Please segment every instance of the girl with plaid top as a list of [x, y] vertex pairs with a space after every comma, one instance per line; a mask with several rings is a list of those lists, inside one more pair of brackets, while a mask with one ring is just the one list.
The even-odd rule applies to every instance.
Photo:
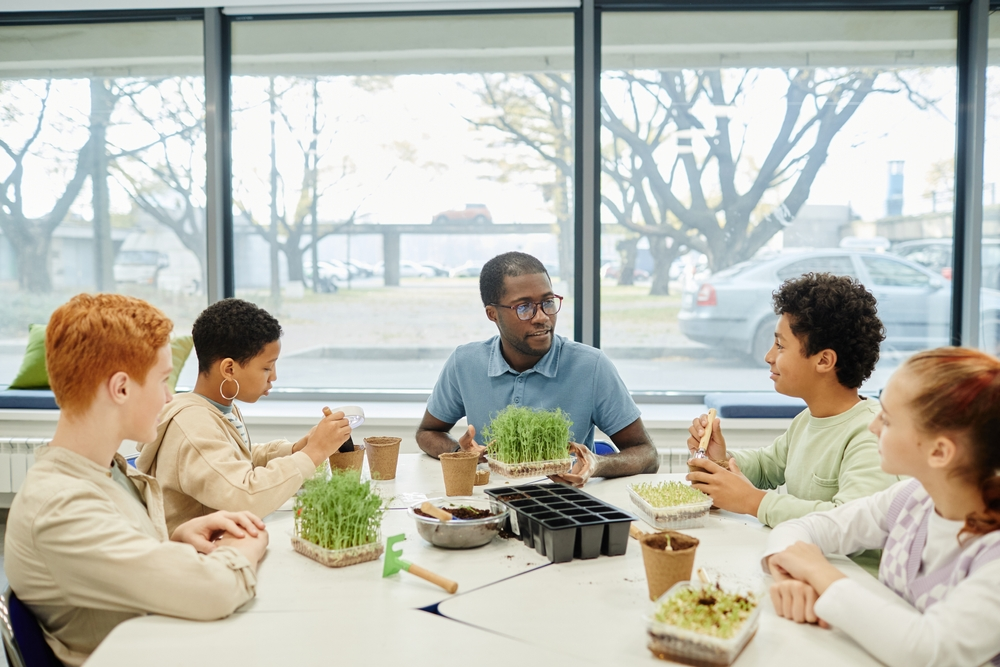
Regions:
[[[787, 619], [841, 629], [882, 662], [891, 665], [1000, 665], [1000, 634], [995, 623], [1000, 616], [1000, 396], [1000, 360], [976, 350], [951, 347], [916, 353], [893, 375], [882, 394], [882, 411], [870, 428], [878, 437], [883, 471], [913, 478], [867, 498], [851, 501], [838, 508], [784, 523], [772, 532], [762, 563], [775, 579], [770, 592], [776, 612]], [[878, 580], [896, 595], [881, 595], [848, 578], [824, 558], [826, 553], [846, 554], [875, 547], [884, 549]]]

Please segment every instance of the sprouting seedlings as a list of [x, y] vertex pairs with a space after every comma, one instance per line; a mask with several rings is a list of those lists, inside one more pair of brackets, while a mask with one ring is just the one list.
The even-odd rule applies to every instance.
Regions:
[[489, 452], [491, 457], [498, 461], [509, 464], [556, 460], [569, 458], [568, 445], [572, 436], [571, 428], [572, 424], [567, 414], [559, 409], [552, 411], [510, 405], [500, 411], [483, 431], [483, 437], [489, 444]]
[[632, 485], [632, 489], [651, 506], [655, 508], [669, 507], [692, 504], [706, 501], [709, 497], [700, 491], [682, 482], [668, 481], [659, 483], [647, 482], [639, 483]]
[[749, 618], [757, 603], [753, 595], [742, 595], [725, 591], [717, 586], [691, 587], [682, 589], [661, 604], [654, 614], [656, 621], [680, 628], [724, 639], [728, 639], [736, 635], [742, 625]]
[[354, 471], [333, 470], [329, 478], [319, 475], [305, 482], [302, 491], [295, 499], [296, 534], [301, 538], [325, 549], [334, 550], [354, 547], [378, 541], [380, 537], [380, 526], [387, 504], [370, 481], [360, 481]]

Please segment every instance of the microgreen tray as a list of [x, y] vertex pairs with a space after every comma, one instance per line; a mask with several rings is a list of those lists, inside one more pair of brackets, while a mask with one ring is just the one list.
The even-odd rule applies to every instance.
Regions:
[[572, 466], [572, 458], [516, 463], [506, 463], [487, 457], [488, 464], [492, 472], [509, 479], [532, 477], [541, 477], [569, 472]]
[[529, 547], [535, 548], [538, 553], [555, 563], [567, 562], [575, 558], [588, 559], [602, 555], [615, 556], [624, 554], [627, 548], [629, 525], [635, 517], [576, 488], [558, 484], [530, 484], [511, 487], [496, 487], [484, 490], [498, 506], [505, 506], [510, 510], [506, 527]]
[[637, 493], [631, 484], [626, 487], [631, 500], [636, 510], [636, 514], [648, 524], [660, 530], [671, 529], [697, 528], [704, 525], [713, 502], [707, 495], [703, 501], [667, 507], [654, 507]]
[[661, 622], [655, 618], [655, 613], [666, 601], [688, 588], [702, 588], [708, 596], [713, 592], [711, 587], [690, 582], [679, 582], [672, 587], [657, 600], [653, 612], [648, 619], [649, 650], [658, 658], [693, 665], [727, 666], [733, 663], [756, 632], [759, 620], [760, 606], [758, 603], [732, 636], [726, 639]]
[[326, 549], [293, 534], [291, 539], [294, 550], [328, 567], [343, 567], [368, 561], [377, 560], [385, 550], [382, 540], [349, 548], [334, 550]]

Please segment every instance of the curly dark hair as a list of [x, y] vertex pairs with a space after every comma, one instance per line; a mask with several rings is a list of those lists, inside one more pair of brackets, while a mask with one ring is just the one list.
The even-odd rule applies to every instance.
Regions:
[[544, 266], [536, 257], [520, 252], [509, 252], [497, 256], [488, 261], [481, 270], [479, 284], [481, 297], [484, 306], [498, 303], [503, 299], [505, 286], [504, 281], [506, 276], [515, 277], [523, 275], [541, 273], [549, 274]]
[[871, 375], [879, 359], [880, 344], [885, 338], [885, 329], [877, 314], [877, 299], [861, 284], [853, 278], [825, 273], [807, 273], [797, 278], [788, 280], [773, 294], [774, 311], [777, 315], [788, 314], [792, 331], [802, 344], [804, 356], [812, 356], [826, 349], [832, 349], [837, 355], [836, 373], [839, 383], [850, 389], [859, 388]]
[[281, 325], [270, 313], [254, 304], [240, 299], [228, 298], [212, 304], [201, 313], [193, 324], [192, 336], [199, 365], [199, 373], [207, 373], [215, 362], [228, 357], [233, 359], [242, 366], [261, 353], [266, 345], [279, 339], [282, 334]]

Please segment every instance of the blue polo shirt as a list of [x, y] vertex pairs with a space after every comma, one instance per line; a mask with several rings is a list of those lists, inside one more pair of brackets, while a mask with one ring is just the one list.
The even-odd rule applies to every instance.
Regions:
[[571, 429], [573, 440], [593, 450], [595, 425], [608, 435], [613, 435], [634, 422], [642, 415], [610, 360], [598, 349], [554, 335], [552, 347], [532, 368], [520, 373], [512, 369], [501, 354], [500, 336], [458, 347], [446, 362], [427, 404], [427, 411], [442, 422], [454, 424], [463, 417], [476, 429], [475, 442], [485, 446], [481, 436], [483, 429], [499, 411], [511, 404], [546, 409], [561, 408], [573, 422]]

